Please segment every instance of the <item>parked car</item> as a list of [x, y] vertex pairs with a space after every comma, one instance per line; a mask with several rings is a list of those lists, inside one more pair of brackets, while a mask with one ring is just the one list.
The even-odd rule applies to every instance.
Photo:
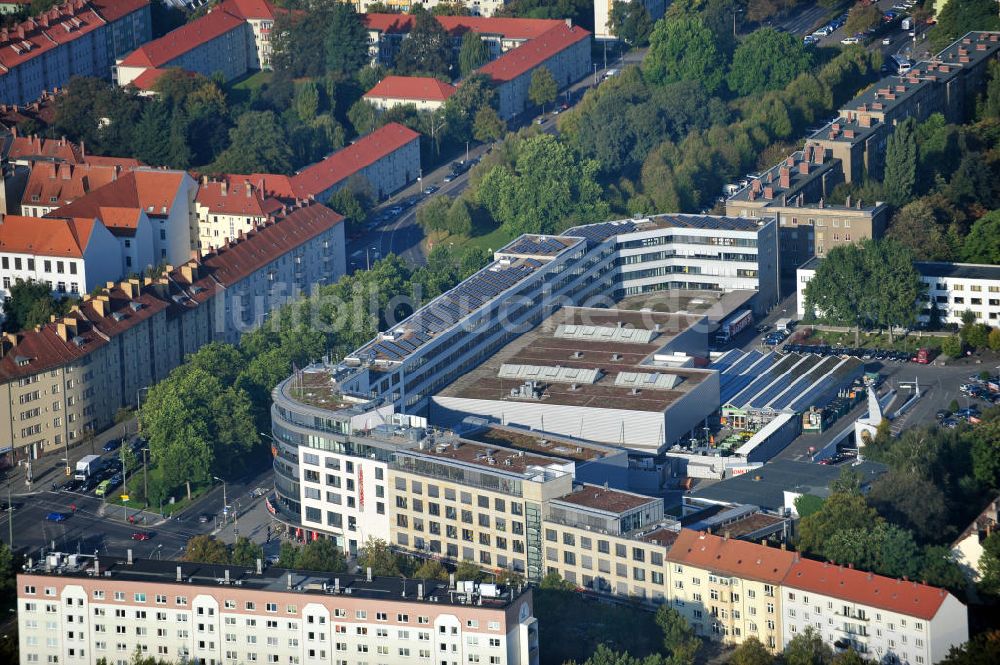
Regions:
[[117, 439], [113, 439], [104, 444], [103, 449], [106, 452], [111, 452], [116, 450], [121, 447], [121, 442]]
[[443, 182], [448, 183], [452, 182], [455, 178], [456, 177], [452, 174], [448, 174], [443, 178]]
[[892, 44], [892, 38], [890, 37], [884, 37], [881, 42], [882, 44], [887, 46]]
[[64, 513], [60, 512], [51, 512], [47, 514], [45, 520], [53, 522], [60, 522], [64, 521], [68, 519], [68, 515]]
[[860, 39], [856, 36], [850, 36], [852, 37], [847, 37], [841, 40], [841, 43], [845, 45], [855, 45], [860, 43]]

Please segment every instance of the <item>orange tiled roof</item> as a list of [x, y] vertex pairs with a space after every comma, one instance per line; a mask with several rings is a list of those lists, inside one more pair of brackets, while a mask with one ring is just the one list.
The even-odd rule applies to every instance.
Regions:
[[[468, 16], [440, 16], [436, 19], [451, 36], [459, 36], [469, 31], [490, 35], [497, 35], [511, 39], [531, 39], [539, 36], [559, 24], [565, 25], [564, 21], [556, 19], [495, 18]], [[363, 15], [364, 23], [369, 30], [391, 33], [409, 33], [415, 24], [415, 17], [410, 14], [388, 14], [371, 13]]]
[[318, 195], [338, 183], [405, 145], [419, 138], [420, 134], [398, 123], [390, 123], [359, 139], [353, 144], [308, 167], [290, 179], [295, 194], [302, 198]]
[[48, 139], [35, 136], [15, 136], [12, 140], [8, 152], [8, 159], [13, 160], [21, 159], [32, 160], [37, 158], [50, 159], [55, 159], [71, 163], [80, 163], [84, 160], [83, 153], [77, 145], [65, 139]]
[[366, 93], [364, 97], [413, 100], [446, 101], [458, 88], [430, 77], [392, 76], [387, 76]]
[[136, 169], [122, 174], [115, 180], [52, 212], [47, 216], [58, 217], [80, 216], [99, 217], [101, 208], [139, 208], [145, 211], [151, 216], [167, 215], [187, 172], [152, 169]]
[[118, 167], [68, 163], [36, 162], [31, 170], [22, 198], [22, 204], [55, 207], [65, 205], [114, 180], [118, 174]]
[[271, 198], [265, 198], [260, 188], [253, 185], [249, 177], [241, 181], [237, 179], [221, 181], [213, 181], [200, 184], [196, 198], [196, 202], [207, 209], [211, 213], [241, 216], [264, 217], [280, 208], [280, 203]]
[[741, 540], [721, 537], [706, 533], [686, 529], [682, 529], [669, 552], [668, 559], [673, 562], [690, 565], [727, 575], [777, 584], [781, 583], [793, 565], [797, 554]]
[[43, 256], [82, 258], [91, 237], [95, 222], [94, 218], [53, 219], [12, 215], [7, 215], [0, 223], [0, 252], [19, 253]]
[[933, 618], [949, 593], [945, 590], [911, 581], [900, 580], [824, 562], [801, 559], [789, 570], [782, 585], [792, 588], [818, 593], [861, 604], [928, 620]]
[[205, 15], [172, 31], [161, 38], [149, 42], [127, 55], [120, 64], [127, 67], [148, 67], [159, 68], [168, 65], [171, 61], [201, 45], [241, 26], [245, 23], [244, 18], [228, 11], [225, 3], [213, 8]]
[[550, 58], [573, 44], [590, 38], [591, 33], [578, 26], [571, 27], [561, 22], [545, 33], [506, 53], [499, 58], [481, 67], [478, 72], [488, 75], [495, 81], [510, 81], [540, 65]]

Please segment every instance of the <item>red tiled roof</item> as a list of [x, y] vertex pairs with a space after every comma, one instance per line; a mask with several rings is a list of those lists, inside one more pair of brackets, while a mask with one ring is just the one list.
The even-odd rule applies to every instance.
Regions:
[[226, 175], [227, 180], [231, 183], [242, 180], [249, 179], [254, 186], [263, 191], [268, 196], [274, 196], [286, 199], [295, 199], [297, 196], [291, 177], [279, 174], [253, 174], [249, 176], [235, 175]]
[[211, 213], [241, 216], [264, 217], [280, 208], [281, 204], [273, 198], [265, 198], [259, 188], [254, 186], [248, 177], [242, 181], [238, 180], [214, 181], [201, 184], [196, 197], [196, 202], [207, 209]]
[[149, 216], [162, 216], [167, 214], [185, 177], [189, 177], [186, 172], [151, 169], [138, 169], [121, 174], [117, 179], [50, 213], [46, 216], [55, 217], [80, 216], [95, 217], [100, 216], [100, 209], [105, 207], [138, 208], [146, 211]]
[[23, 205], [34, 205], [52, 207], [65, 205], [114, 180], [119, 170], [113, 166], [48, 162], [36, 162], [32, 168], [21, 200]]
[[732, 538], [725, 538], [683, 528], [668, 553], [668, 561], [689, 565], [726, 575], [778, 584], [784, 579], [794, 563], [797, 554], [786, 551]]
[[144, 165], [139, 160], [132, 158], [107, 156], [85, 155], [83, 161], [85, 164], [93, 166], [117, 166], [124, 170], [129, 170], [137, 168]]
[[103, 18], [110, 22], [115, 21], [136, 11], [150, 4], [150, 0], [90, 0], [89, 4], [94, 7]]
[[272, 4], [266, 0], [225, 0], [222, 4], [227, 11], [247, 19], [274, 19], [274, 8]]
[[37, 158], [56, 159], [71, 163], [80, 163], [83, 159], [83, 153], [77, 145], [64, 139], [48, 139], [35, 136], [16, 136], [12, 139], [7, 156], [11, 161], [19, 159], [31, 160]]
[[58, 48], [62, 44], [72, 41], [104, 25], [105, 21], [98, 13], [81, 0], [75, 1], [57, 6], [35, 17], [30, 18], [16, 25], [0, 30], [0, 75], [36, 57], [42, 53]]
[[[174, 270], [165, 284], [143, 287], [139, 295], [131, 299], [118, 287], [105, 292], [109, 299], [104, 316], [99, 312], [94, 299], [88, 299], [67, 317], [76, 321], [75, 336], [79, 337], [81, 344], [63, 340], [58, 333], [57, 323], [48, 323], [35, 330], [19, 333], [17, 345], [0, 358], [0, 381], [7, 381], [54, 368], [82, 357], [107, 343], [110, 339], [156, 313], [169, 308], [191, 309], [208, 299], [221, 285], [230, 286], [287, 252], [342, 222], [344, 218], [320, 204], [311, 204], [291, 211], [279, 221], [250, 232], [234, 244], [204, 256], [193, 284], [184, 278], [185, 265]], [[184, 305], [176, 303], [169, 297], [183, 290], [191, 297]], [[142, 303], [137, 310], [129, 306], [134, 302]], [[162, 287], [164, 293], [157, 294], [156, 287]], [[28, 359], [22, 366], [17, 359]]]
[[486, 64], [477, 71], [487, 75], [495, 81], [510, 81], [542, 64], [547, 60], [573, 44], [589, 38], [591, 33], [577, 26], [571, 27], [564, 23], [560, 23], [540, 36], [514, 49], [508, 51], [498, 59]]
[[413, 141], [418, 139], [420, 134], [398, 123], [390, 123], [359, 139], [353, 144], [308, 167], [292, 178], [291, 182], [294, 190], [299, 197], [316, 196], [355, 173]]
[[[459, 36], [468, 31], [473, 31], [481, 34], [496, 35], [511, 39], [531, 39], [539, 36], [558, 25], [565, 25], [564, 21], [556, 19], [494, 18], [467, 16], [438, 16], [438, 21], [450, 35]], [[372, 13], [364, 15], [364, 23], [369, 30], [392, 33], [405, 33], [411, 31], [415, 23], [415, 16], [408, 14], [385, 14]]]
[[212, 9], [204, 16], [180, 27], [160, 38], [147, 43], [125, 57], [120, 65], [128, 67], [149, 67], [160, 68], [168, 65], [171, 61], [201, 45], [241, 26], [245, 23], [243, 18], [227, 11], [223, 4]]
[[[243, 239], [203, 255], [200, 263], [213, 280], [228, 287], [274, 260], [274, 259], [343, 222], [343, 217], [324, 205], [313, 203], [306, 206], [294, 209], [278, 220], [259, 227], [246, 233]], [[203, 280], [194, 283], [201, 284]]]
[[162, 68], [152, 67], [145, 70], [128, 84], [140, 90], [144, 90], [148, 91], [152, 90], [159, 79], [173, 69], [177, 69], [190, 78], [195, 76], [194, 72], [176, 68]]
[[445, 101], [457, 90], [455, 86], [442, 82], [437, 79], [429, 77], [395, 76], [387, 76], [366, 93], [364, 97], [395, 99], [437, 101]]
[[113, 235], [121, 237], [134, 237], [142, 214], [142, 210], [138, 208], [124, 207], [99, 207], [99, 218]]
[[825, 595], [931, 621], [949, 593], [945, 590], [914, 582], [900, 580], [840, 566], [834, 564], [804, 559], [800, 559], [789, 571], [783, 582], [784, 586]]
[[95, 223], [93, 218], [52, 219], [14, 215], [7, 215], [0, 223], [0, 251], [46, 256], [82, 258], [90, 239]]

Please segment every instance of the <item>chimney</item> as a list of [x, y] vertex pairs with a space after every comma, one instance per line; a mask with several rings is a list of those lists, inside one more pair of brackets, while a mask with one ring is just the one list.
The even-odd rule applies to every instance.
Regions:
[[339, 594], [340, 592], [340, 580], [339, 578], [335, 578], [334, 583], [334, 589], [335, 593]]
[[17, 342], [17, 338], [15, 334], [9, 333], [4, 333], [0, 339], [0, 358], [5, 357], [8, 352], [16, 348]]
[[224, 574], [225, 585], [229, 585], [230, 583], [230, 573], [229, 569], [225, 569]]
[[198, 263], [190, 262], [181, 266], [179, 270], [183, 279], [190, 283], [192, 283], [198, 279]]
[[247, 198], [251, 198], [252, 197], [253, 189], [251, 184], [249, 180], [248, 179], [245, 183], [246, 196]]
[[263, 561], [261, 558], [257, 558], [256, 561], [256, 574], [258, 575], [262, 575], [263, 571]]
[[127, 550], [127, 563], [129, 566], [133, 565], [133, 551], [130, 547]]
[[366, 578], [367, 582], [372, 582], [372, 569], [371, 567], [367, 567], [366, 572]]
[[783, 541], [780, 546], [781, 551], [785, 551], [787, 548], [787, 546], [785, 542]]
[[224, 177], [221, 181], [220, 185], [221, 195], [223, 196], [227, 196], [227, 192], [228, 188], [227, 182], [225, 178]]
[[110, 313], [110, 298], [106, 295], [99, 295], [90, 302], [100, 317], [107, 317]]
[[772, 186], [769, 185], [764, 188], [764, 198], [769, 200], [773, 199], [774, 195], [774, 191]]
[[424, 586], [422, 583], [418, 583], [417, 588], [417, 598], [418, 600], [422, 600], [424, 596]]
[[450, 572], [449, 577], [449, 589], [454, 589], [456, 585], [455, 574]]
[[207, 183], [208, 185], [209, 179], [207, 175], [202, 175], [201, 180], [201, 185], [206, 187]]
[[292, 591], [293, 587], [293, 576], [291, 572], [289, 572], [287, 578], [287, 589]]
[[83, 140], [82, 139], [79, 143], [79, 147], [81, 155], [82, 158], [86, 158], [85, 144]]
[[181, 582], [182, 580], [182, 568], [180, 565], [176, 566], [176, 582]]
[[94, 574], [95, 578], [100, 576], [100, 569], [99, 558], [95, 555], [94, 562]]
[[784, 166], [779, 169], [779, 183], [780, 187], [787, 189], [791, 186], [790, 177], [790, 170], [788, 166]]
[[845, 207], [846, 207], [850, 208], [852, 199], [851, 195], [848, 194], [845, 199]]
[[810, 162], [805, 160], [799, 163], [799, 173], [804, 175], [808, 175], [810, 171]]

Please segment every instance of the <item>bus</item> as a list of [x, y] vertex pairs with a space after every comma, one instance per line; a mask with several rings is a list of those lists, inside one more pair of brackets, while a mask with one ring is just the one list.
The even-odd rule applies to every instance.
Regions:
[[907, 56], [897, 54], [893, 54], [890, 59], [890, 63], [893, 70], [897, 75], [902, 76], [909, 72], [912, 67], [912, 63]]

